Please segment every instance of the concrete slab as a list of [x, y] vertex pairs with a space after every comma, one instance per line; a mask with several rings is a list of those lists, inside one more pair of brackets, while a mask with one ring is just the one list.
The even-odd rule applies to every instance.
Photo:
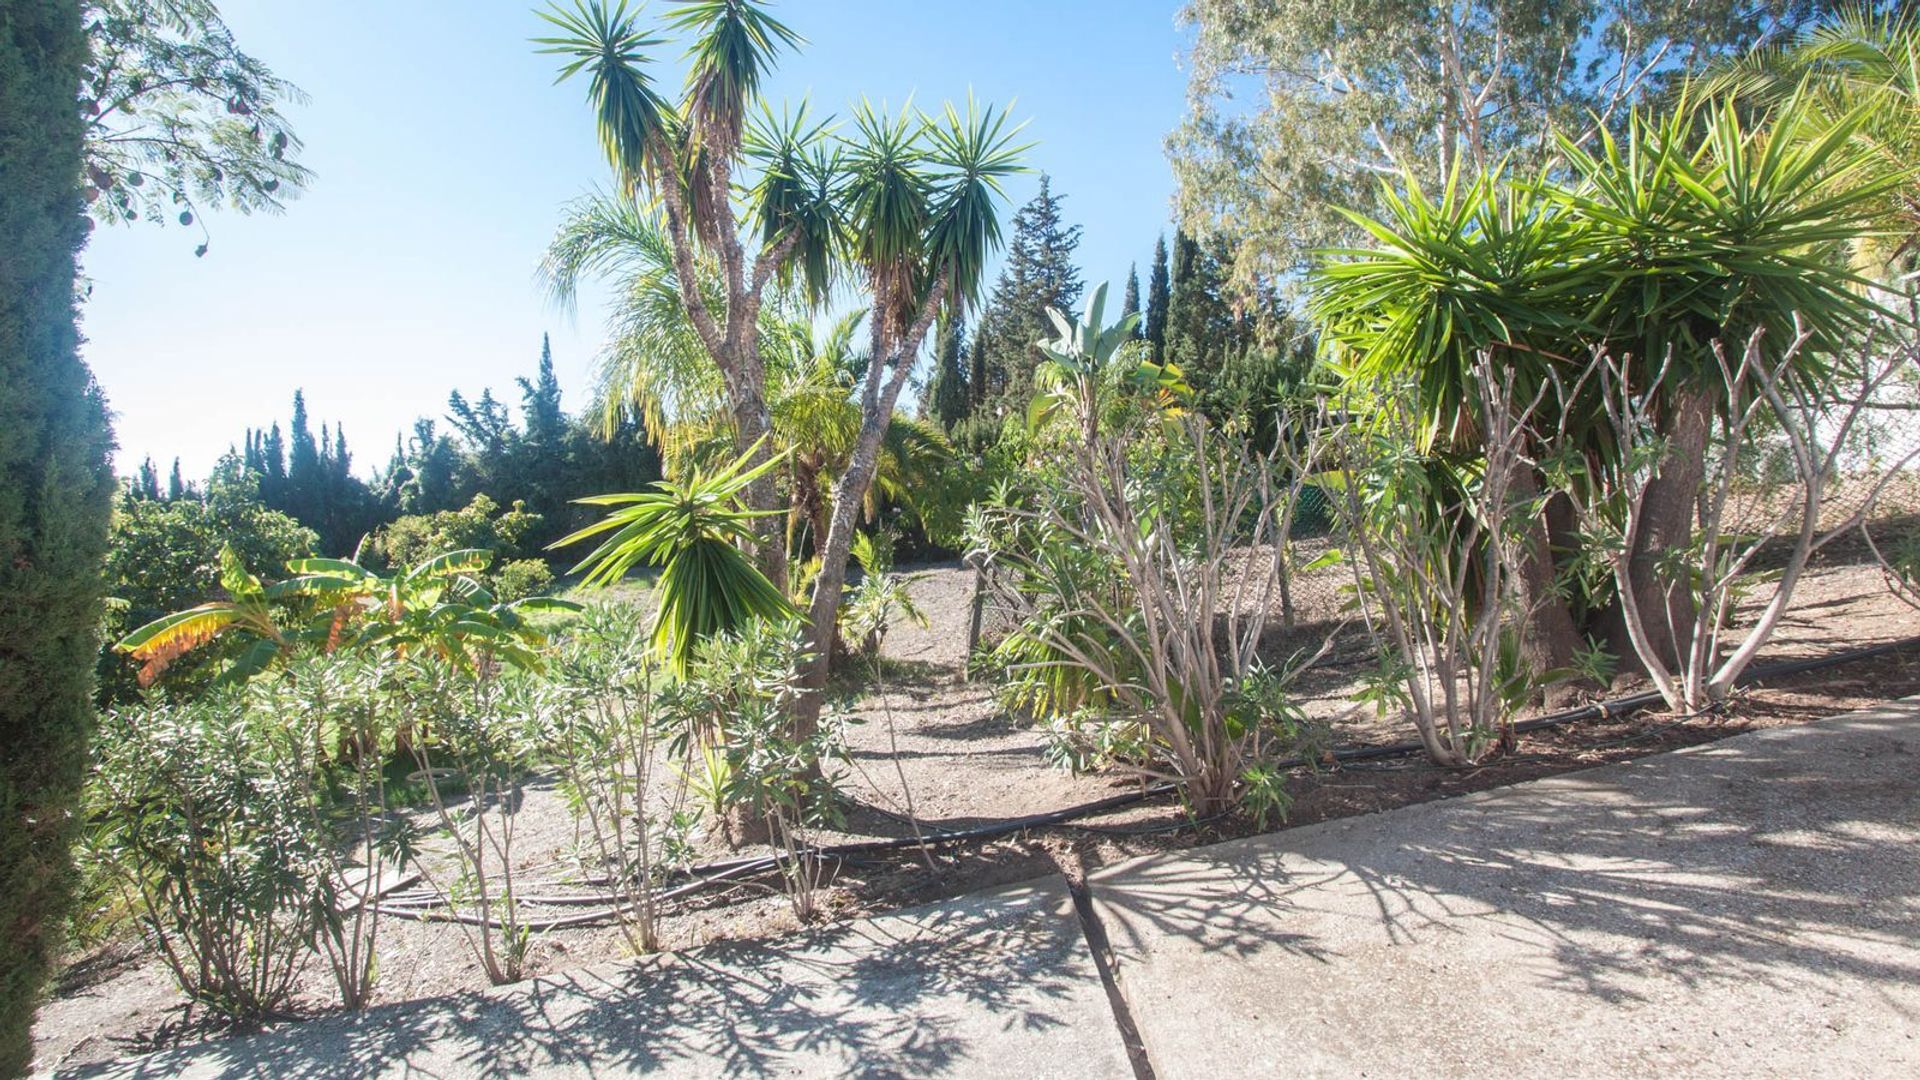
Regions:
[[1911, 701], [1796, 728], [1770, 730], [1636, 762], [1119, 866], [1093, 876], [1091, 897], [1117, 957], [1117, 977], [1158, 1079], [1235, 1076], [1920, 1076], [1920, 706]]
[[1132, 1077], [1132, 1069], [1064, 880], [1057, 878], [778, 941], [715, 945], [657, 961], [578, 971], [487, 992], [379, 1007], [357, 1017], [331, 1018], [62, 1075], [126, 1077], [459, 1077], [778, 1076]]

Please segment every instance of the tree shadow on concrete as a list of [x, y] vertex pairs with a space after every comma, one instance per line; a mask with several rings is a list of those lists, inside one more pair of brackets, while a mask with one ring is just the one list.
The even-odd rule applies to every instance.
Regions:
[[940, 1076], [962, 1066], [980, 1073], [983, 1054], [1015, 1076], [1040, 1037], [1072, 1028], [1097, 1045], [1093, 1021], [1105, 1023], [1113, 1061], [1124, 1071], [1125, 1058], [1062, 881], [1042, 888], [1019, 888], [940, 909], [845, 925], [782, 941], [729, 943], [618, 967], [571, 972], [489, 992], [384, 1006], [354, 1017], [336, 1017], [236, 1040], [75, 1072], [74, 1076], [154, 1077], [175, 1075], [323, 1080], [374, 1075], [483, 1077], [636, 1074], [745, 1077], [776, 1075]]
[[[1453, 938], [1503, 942], [1464, 950], [1463, 956], [1509, 958], [1497, 980], [1624, 1004], [1644, 1002], [1651, 987], [1751, 984], [1786, 990], [1837, 977], [1882, 989], [1920, 986], [1920, 946], [1914, 931], [1920, 896], [1920, 722], [1909, 708], [1764, 734], [1507, 789], [1201, 849], [1096, 876], [1091, 887], [1126, 984], [1138, 987], [1152, 955], [1170, 948], [1249, 961], [1290, 956], [1337, 966], [1370, 949]], [[1915, 1020], [1912, 1008], [1892, 1000], [1896, 1012]]]

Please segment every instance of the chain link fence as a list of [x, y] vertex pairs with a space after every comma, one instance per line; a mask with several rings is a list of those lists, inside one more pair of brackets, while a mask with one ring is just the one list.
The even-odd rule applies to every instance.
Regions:
[[[1812, 565], [1828, 579], [1816, 596], [1795, 596], [1795, 608], [1816, 603], [1826, 605], [1888, 592], [1892, 583], [1881, 562], [1920, 554], [1920, 365], [1912, 375], [1889, 384], [1864, 408], [1823, 482], [1816, 527], [1821, 534], [1853, 524], [1824, 548]], [[1328, 491], [1308, 485], [1302, 492], [1287, 546], [1286, 567], [1273, 611], [1274, 629], [1283, 633], [1320, 631], [1352, 616], [1353, 570], [1343, 562], [1322, 557], [1343, 547], [1339, 510]], [[1743, 452], [1726, 516], [1725, 529], [1743, 537], [1779, 536], [1799, 526], [1798, 504], [1804, 497], [1782, 437], [1777, 433], [1758, 439]], [[1030, 609], [1009, 573], [993, 568], [977, 570], [970, 642], [990, 644], [1018, 625]], [[1767, 596], [1768, 560], [1762, 556], [1751, 571], [1761, 603]]]

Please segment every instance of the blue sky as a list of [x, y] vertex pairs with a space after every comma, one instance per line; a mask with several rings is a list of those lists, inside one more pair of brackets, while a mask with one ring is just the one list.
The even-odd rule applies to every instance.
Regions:
[[[224, 0], [221, 8], [241, 44], [307, 92], [311, 102], [289, 108], [317, 181], [283, 216], [208, 215], [213, 247], [203, 260], [192, 256], [199, 230], [142, 225], [98, 230], [83, 262], [93, 290], [83, 312], [88, 357], [114, 408], [123, 474], [150, 453], [163, 469], [177, 455], [189, 477], [200, 477], [244, 428], [286, 418], [293, 389], [303, 386], [314, 419], [343, 422], [360, 474], [385, 462], [396, 433], [419, 415], [441, 416], [449, 389], [516, 394], [511, 381], [535, 366], [542, 331], [551, 331], [557, 369], [572, 409], [580, 407], [600, 337], [600, 293], [585, 292], [573, 317], [547, 304], [532, 274], [565, 202], [606, 179], [580, 81], [553, 85], [553, 58], [535, 54], [526, 40], [542, 30], [527, 0], [326, 0]], [[784, 59], [770, 95], [841, 113], [859, 97], [932, 106], [973, 92], [1029, 121], [1030, 165], [1051, 174], [1070, 221], [1086, 226], [1080, 261], [1089, 282], [1122, 280], [1131, 261], [1144, 267], [1168, 216], [1172, 182], [1161, 141], [1182, 113], [1184, 86], [1175, 3], [1036, 0], [939, 4], [902, 0], [787, 0], [774, 10], [810, 42]], [[1035, 190], [1037, 175], [1013, 182], [1006, 217]], [[678, 47], [661, 57], [677, 87]]]

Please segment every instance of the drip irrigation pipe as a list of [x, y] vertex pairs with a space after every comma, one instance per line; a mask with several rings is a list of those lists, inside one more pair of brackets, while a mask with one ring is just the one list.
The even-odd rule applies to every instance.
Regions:
[[[957, 829], [939, 829], [920, 823], [920, 835], [805, 848], [795, 854], [799, 857], [838, 861], [919, 848], [943, 847], [998, 838], [1040, 828], [1070, 824], [1078, 820], [1134, 806], [1177, 791], [1177, 783], [1162, 782], [1133, 791], [1056, 810]], [[1741, 686], [1870, 659], [1920, 646], [1920, 635], [1882, 644], [1844, 651], [1810, 659], [1780, 662], [1751, 668], [1737, 680]], [[1643, 691], [1514, 723], [1515, 734], [1545, 730], [1589, 719], [1620, 719], [1663, 701], [1658, 691]], [[720, 884], [779, 869], [783, 857], [770, 855], [719, 861], [694, 867], [682, 872], [691, 880], [654, 895], [655, 904]], [[1313, 759], [1299, 756], [1274, 763], [1273, 769], [1302, 768], [1332, 760], [1337, 763], [1363, 762], [1424, 753], [1426, 747], [1419, 740], [1409, 740], [1395, 743], [1338, 749]], [[551, 919], [518, 921], [517, 926], [536, 931], [592, 924], [614, 916], [632, 904], [619, 903], [596, 910]], [[410, 919], [499, 925], [498, 921], [468, 914], [381, 905], [382, 913]], [[568, 897], [562, 903], [606, 903], [607, 897]], [[603, 877], [587, 884], [612, 884]], [[903, 815], [888, 815], [910, 823]]]

